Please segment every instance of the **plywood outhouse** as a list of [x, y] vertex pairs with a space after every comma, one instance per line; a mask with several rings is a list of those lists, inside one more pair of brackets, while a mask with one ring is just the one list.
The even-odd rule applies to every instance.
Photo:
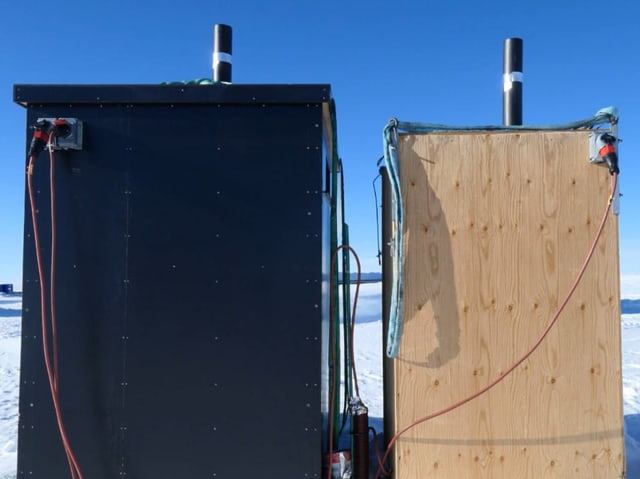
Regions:
[[[398, 356], [386, 378], [386, 398], [392, 430], [397, 431], [412, 422], [470, 396], [501, 375], [535, 343], [569, 291], [587, 255], [611, 195], [611, 177], [606, 169], [589, 163], [589, 131], [460, 132], [400, 135], [399, 142], [400, 177], [404, 204], [404, 284], [403, 333]], [[392, 458], [395, 479], [621, 478], [625, 473], [621, 371], [618, 217], [610, 214], [590, 264], [559, 320], [539, 348], [507, 378], [482, 396], [449, 413], [412, 428], [397, 441]]]

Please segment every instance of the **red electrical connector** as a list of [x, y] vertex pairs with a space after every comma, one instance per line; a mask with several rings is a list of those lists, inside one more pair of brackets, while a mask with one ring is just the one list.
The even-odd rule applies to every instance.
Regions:
[[67, 137], [71, 133], [71, 129], [67, 120], [63, 119], [56, 119], [52, 121], [44, 119], [39, 119], [34, 128], [34, 132], [28, 154], [29, 157], [39, 154], [40, 152], [44, 150], [51, 138], [52, 133], [61, 138]]
[[618, 157], [616, 149], [616, 145], [617, 139], [613, 136], [607, 133], [605, 133], [599, 137], [598, 142], [599, 149], [598, 152], [599, 157], [607, 164], [609, 171], [611, 175], [619, 173], [618, 161]]
[[606, 164], [611, 175], [617, 174], [620, 172], [618, 162], [617, 145], [621, 140], [615, 136], [609, 133], [594, 132], [590, 136], [590, 142], [589, 146], [590, 152], [590, 162], [596, 164]]

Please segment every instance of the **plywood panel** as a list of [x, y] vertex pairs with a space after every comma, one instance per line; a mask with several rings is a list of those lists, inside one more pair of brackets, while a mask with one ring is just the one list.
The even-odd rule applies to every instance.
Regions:
[[[400, 168], [405, 207], [405, 278], [404, 329], [399, 356], [394, 365], [393, 395], [396, 429], [401, 428], [417, 419], [473, 394], [502, 373], [533, 345], [568, 291], [587, 254], [610, 195], [610, 177], [606, 169], [588, 163], [588, 132], [478, 132], [400, 136]], [[622, 407], [617, 217], [612, 216], [581, 284], [542, 346], [509, 377], [483, 396], [454, 411], [413, 428], [397, 442], [394, 455], [396, 479], [437, 478], [620, 478], [624, 470], [623, 414]]]

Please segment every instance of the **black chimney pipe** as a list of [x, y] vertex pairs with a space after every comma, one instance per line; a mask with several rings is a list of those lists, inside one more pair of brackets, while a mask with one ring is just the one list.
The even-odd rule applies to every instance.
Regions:
[[232, 73], [232, 28], [224, 24], [216, 24], [214, 27], [214, 40], [213, 63], [213, 82], [220, 82], [231, 83]]
[[519, 38], [507, 38], [504, 43], [503, 68], [503, 125], [522, 125], [522, 102], [523, 82], [523, 40]]

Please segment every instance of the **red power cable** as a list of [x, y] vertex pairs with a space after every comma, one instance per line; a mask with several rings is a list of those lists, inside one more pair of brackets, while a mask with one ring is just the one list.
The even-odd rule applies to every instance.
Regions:
[[351, 362], [355, 392], [357, 397], [360, 397], [359, 388], [359, 384], [356, 369], [355, 353], [354, 348], [355, 325], [357, 305], [359, 296], [359, 292], [361, 284], [361, 264], [358, 256], [355, 250], [350, 245], [340, 246], [340, 249], [345, 248], [349, 250], [353, 255], [357, 265], [357, 271], [356, 288], [354, 294], [354, 301], [352, 309], [350, 339], [350, 346]]
[[490, 383], [472, 395], [438, 411], [425, 416], [404, 427], [397, 432], [390, 441], [382, 460], [374, 478], [378, 479], [382, 474], [387, 476], [391, 473], [385, 470], [383, 466], [387, 459], [394, 445], [401, 436], [409, 430], [418, 425], [445, 414], [454, 410], [473, 400], [487, 392], [499, 383], [509, 375], [520, 365], [534, 353], [544, 340], [557, 321], [560, 315], [568, 303], [578, 286], [594, 253], [610, 212], [613, 200], [617, 187], [618, 173], [612, 173], [612, 179], [611, 192], [608, 203], [593, 242], [584, 262], [567, 294], [560, 305], [547, 324], [542, 333], [531, 348], [505, 371]]
[[[50, 165], [50, 212], [51, 234], [50, 282], [49, 292], [50, 300], [50, 316], [53, 358], [53, 372], [54, 386], [59, 399], [59, 374], [57, 330], [56, 307], [56, 274], [57, 240], [56, 199], [55, 176], [55, 156], [53, 146], [56, 131], [52, 132], [47, 146], [48, 146]], [[67, 444], [64, 444], [70, 471], [73, 479], [76, 479], [76, 465], [71, 459], [73, 452]]]
[[[354, 334], [357, 305], [361, 280], [361, 264], [358, 256], [355, 250], [349, 245], [339, 245], [332, 254], [330, 273], [331, 282], [334, 281], [335, 265], [338, 252], [343, 249], [348, 249], [353, 255], [357, 264], [357, 279], [351, 318], [351, 333], [350, 338], [351, 358], [356, 396], [359, 396], [359, 389], [355, 365], [354, 342], [353, 338]], [[332, 374], [331, 386], [328, 409], [329, 425], [328, 438], [329, 436], [328, 451], [327, 479], [331, 479], [332, 473], [331, 469], [333, 452], [333, 431], [334, 433], [333, 415], [335, 406], [334, 399], [337, 387], [337, 378], [335, 374]], [[333, 294], [330, 294], [330, 318], [329, 339], [331, 343], [330, 356], [331, 365], [335, 359], [337, 354], [333, 337], [335, 333], [334, 326], [333, 306], [334, 302]], [[333, 291], [333, 283], [330, 286], [330, 291]]]
[[[56, 295], [56, 283], [55, 279], [57, 242], [56, 225], [55, 178], [55, 157], [53, 147], [51, 140], [48, 144], [49, 157], [50, 161], [50, 209], [51, 231], [51, 247], [50, 270], [50, 311], [51, 333], [53, 339], [57, 338], [57, 329], [55, 301]], [[54, 385], [57, 392], [59, 388], [58, 348], [57, 340], [52, 341], [53, 355], [53, 363]]]
[[380, 453], [379, 444], [377, 435], [377, 431], [373, 427], [369, 426], [368, 430], [373, 433], [373, 444], [376, 458], [379, 468], [383, 469], [384, 471], [384, 466], [383, 459]]
[[49, 147], [51, 162], [50, 167], [51, 211], [51, 269], [50, 273], [51, 279], [50, 305], [51, 311], [51, 339], [53, 351], [53, 361], [49, 349], [49, 336], [47, 324], [46, 306], [47, 304], [45, 278], [42, 257], [33, 180], [34, 165], [36, 158], [35, 154], [30, 154], [27, 172], [27, 183], [30, 205], [34, 239], [35, 252], [39, 279], [42, 339], [44, 360], [52, 398], [57, 424], [68, 462], [72, 479], [83, 479], [83, 475], [79, 466], [78, 461], [71, 447], [63, 421], [59, 395], [59, 384], [57, 338], [57, 330], [55, 318], [56, 305], [55, 300], [55, 245], [56, 241], [55, 208], [55, 195], [53, 149], [51, 144], [54, 136], [52, 132], [49, 142]]

